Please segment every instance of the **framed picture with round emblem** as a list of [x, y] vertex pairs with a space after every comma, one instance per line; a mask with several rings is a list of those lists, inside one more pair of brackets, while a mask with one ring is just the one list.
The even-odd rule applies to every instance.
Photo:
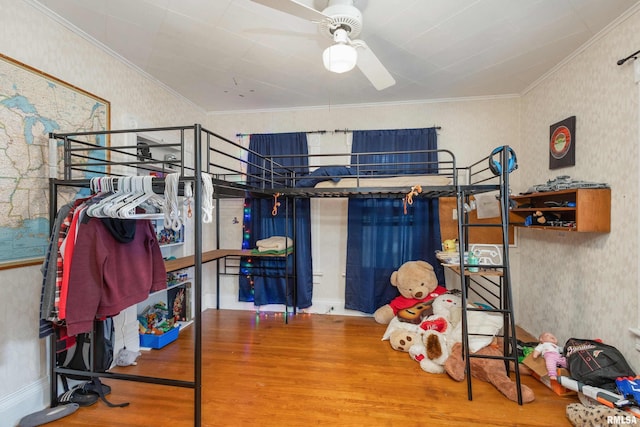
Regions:
[[549, 169], [555, 169], [575, 165], [575, 132], [576, 116], [572, 116], [550, 126], [549, 153]]

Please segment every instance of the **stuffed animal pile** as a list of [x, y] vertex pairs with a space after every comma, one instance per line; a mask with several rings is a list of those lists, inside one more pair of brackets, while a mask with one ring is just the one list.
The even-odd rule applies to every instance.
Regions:
[[[374, 317], [380, 323], [388, 324], [382, 339], [389, 340], [391, 347], [395, 350], [408, 353], [411, 358], [420, 364], [421, 369], [430, 373], [448, 373], [455, 381], [463, 381], [465, 366], [462, 356], [462, 302], [460, 291], [448, 291], [437, 285], [433, 268], [425, 261], [412, 261], [403, 265], [392, 275], [391, 283], [399, 289], [404, 298], [403, 302], [409, 303], [411, 292], [415, 289], [421, 289], [421, 296], [425, 294], [424, 288], [428, 289], [426, 299], [417, 300], [414, 305], [401, 307], [392, 303], [379, 309]], [[467, 324], [470, 352], [495, 356], [502, 355], [500, 348], [494, 344], [494, 338], [500, 331], [503, 325], [502, 315], [496, 313], [473, 310], [467, 312]], [[497, 359], [470, 358], [472, 376], [492, 384], [509, 399], [517, 401], [516, 384], [508, 377], [503, 360]], [[534, 401], [534, 394], [527, 386], [521, 385], [523, 403]], [[429, 280], [433, 280], [429, 286], [424, 285]], [[469, 303], [468, 307], [479, 308]]]

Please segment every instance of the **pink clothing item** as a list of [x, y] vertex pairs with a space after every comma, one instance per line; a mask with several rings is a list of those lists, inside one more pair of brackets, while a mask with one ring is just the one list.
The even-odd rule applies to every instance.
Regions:
[[66, 322], [68, 335], [72, 335], [92, 331], [94, 319], [116, 315], [122, 310], [146, 299], [150, 292], [166, 289], [166, 272], [164, 262], [153, 226], [148, 220], [136, 220], [135, 225], [135, 235], [129, 243], [120, 243], [98, 218], [85, 217], [79, 228], [77, 240], [75, 245], [68, 286]]
[[66, 236], [60, 248], [63, 254], [63, 274], [60, 291], [59, 310], [58, 317], [63, 321], [66, 317], [66, 308], [69, 278], [70, 274], [72, 261], [78, 229], [78, 221], [80, 216], [80, 212], [85, 208], [79, 207], [75, 209], [75, 210]]
[[539, 353], [544, 359], [547, 370], [550, 377], [557, 377], [557, 367], [561, 367], [566, 368], [566, 359], [561, 353], [562, 349], [558, 345], [551, 342], [544, 342], [539, 344], [535, 347], [534, 352], [534, 356]]
[[566, 358], [559, 353], [551, 351], [547, 351], [543, 356], [548, 373], [550, 377], [557, 377], [557, 367], [567, 368]]

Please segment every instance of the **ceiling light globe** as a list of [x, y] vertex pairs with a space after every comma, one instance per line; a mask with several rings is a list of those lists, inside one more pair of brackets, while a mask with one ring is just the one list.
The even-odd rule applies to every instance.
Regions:
[[324, 50], [323, 55], [323, 60], [325, 68], [330, 71], [336, 73], [343, 73], [351, 70], [355, 67], [357, 60], [357, 52], [355, 48], [349, 45], [339, 43], [334, 45], [333, 45]]

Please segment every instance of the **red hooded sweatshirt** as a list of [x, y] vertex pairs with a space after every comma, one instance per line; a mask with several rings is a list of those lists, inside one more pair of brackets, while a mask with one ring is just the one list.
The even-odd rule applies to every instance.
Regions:
[[122, 310], [146, 299], [150, 292], [166, 289], [166, 272], [164, 262], [153, 226], [149, 220], [121, 220], [93, 218], [86, 216], [79, 227], [72, 262], [68, 287], [66, 322], [68, 335], [75, 335], [93, 330], [93, 319], [116, 315]]

